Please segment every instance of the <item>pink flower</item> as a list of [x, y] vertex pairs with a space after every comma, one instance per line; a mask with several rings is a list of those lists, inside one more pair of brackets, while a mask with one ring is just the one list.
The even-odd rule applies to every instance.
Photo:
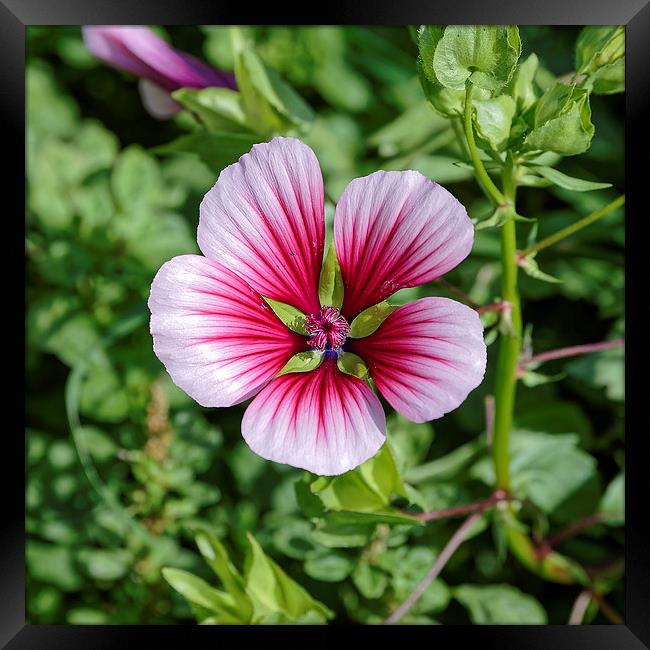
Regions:
[[[348, 338], [350, 324], [361, 311], [380, 302], [402, 288], [425, 283], [451, 270], [470, 253], [474, 230], [463, 206], [448, 191], [414, 171], [380, 171], [352, 181], [344, 191], [335, 212], [334, 239], [345, 291], [341, 310], [319, 304], [318, 289], [325, 240], [323, 183], [318, 161], [310, 148], [294, 138], [278, 138], [258, 146], [224, 171], [201, 203], [198, 242], [204, 256], [179, 256], [164, 264], [153, 281], [149, 302], [154, 349], [177, 385], [205, 407], [227, 407], [255, 396], [242, 419], [242, 434], [251, 449], [260, 456], [326, 476], [349, 471], [374, 455], [385, 440], [386, 421], [382, 405], [368, 383], [339, 369], [336, 358], [352, 351], [364, 360], [379, 391], [396, 410], [416, 423], [435, 419], [456, 408], [482, 380], [487, 362], [482, 325], [475, 310], [445, 298], [424, 298], [395, 309], [374, 333], [364, 338]], [[291, 305], [305, 313], [307, 337], [291, 331], [275, 314], [261, 296]], [[312, 349], [322, 351], [322, 361], [315, 370], [276, 375], [294, 354]]]
[[172, 116], [180, 110], [180, 106], [170, 96], [171, 91], [184, 87], [196, 88], [217, 87], [236, 88], [234, 77], [229, 73], [217, 70], [190, 55], [175, 49], [147, 28], [140, 26], [86, 26], [81, 28], [86, 47], [93, 55], [112, 66], [132, 74], [140, 78], [140, 93], [146, 109], [155, 117], [162, 119]]

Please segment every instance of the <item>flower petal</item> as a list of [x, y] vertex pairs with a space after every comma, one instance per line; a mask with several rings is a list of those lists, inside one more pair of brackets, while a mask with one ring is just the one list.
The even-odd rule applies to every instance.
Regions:
[[293, 138], [276, 137], [269, 143], [257, 144], [236, 163], [223, 170], [216, 183], [201, 202], [198, 241], [202, 252], [209, 258], [218, 260], [233, 270], [261, 295], [292, 305], [307, 314], [316, 313], [320, 310], [318, 295], [318, 281], [321, 269], [324, 241], [324, 206], [322, 177], [316, 156], [308, 146]]
[[318, 369], [310, 372], [287, 374], [273, 380], [250, 404], [242, 419], [242, 435], [251, 449], [263, 458], [305, 469], [319, 475], [338, 475], [356, 467], [374, 455], [385, 441], [385, 416], [380, 401], [367, 384], [357, 378], [339, 371], [333, 359], [325, 359]]
[[138, 83], [138, 87], [143, 105], [150, 115], [157, 119], [163, 120], [171, 117], [178, 113], [182, 107], [171, 96], [167, 90], [147, 79], [141, 78]]
[[182, 255], [174, 258], [163, 265], [154, 279], [148, 304], [151, 312], [150, 330], [153, 337], [155, 353], [165, 365], [175, 384], [203, 406], [229, 406], [245, 400], [260, 390], [284, 365], [293, 354], [307, 349], [306, 340], [284, 326], [262, 299], [240, 278], [219, 264], [197, 255]]
[[472, 246], [474, 229], [464, 207], [447, 190], [414, 171], [379, 171], [364, 177], [353, 180], [345, 189], [336, 208], [334, 227], [335, 244], [345, 286], [343, 313], [349, 321], [364, 309], [380, 302], [401, 288], [415, 286], [432, 280], [444, 274], [461, 262], [469, 253]]
[[423, 422], [438, 418], [459, 406], [471, 391], [481, 383], [486, 368], [486, 348], [483, 338], [483, 326], [476, 311], [458, 302], [445, 298], [424, 298], [398, 308], [382, 324], [376, 332], [365, 338], [350, 340], [350, 349], [364, 359], [379, 391], [397, 411], [412, 421]]
[[168, 90], [172, 90], [182, 87], [202, 88], [212, 86], [224, 86], [235, 89], [236, 85], [232, 75], [215, 69], [192, 56], [174, 48], [148, 28], [143, 26], [87, 26], [82, 28], [84, 40], [87, 48], [98, 58], [109, 64], [136, 75], [150, 80]]

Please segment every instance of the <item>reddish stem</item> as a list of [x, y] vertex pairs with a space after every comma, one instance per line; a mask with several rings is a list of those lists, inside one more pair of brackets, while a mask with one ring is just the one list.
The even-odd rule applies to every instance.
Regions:
[[413, 606], [426, 590], [431, 583], [440, 573], [453, 554], [463, 542], [467, 533], [472, 526], [481, 516], [481, 512], [476, 512], [466, 519], [456, 531], [436, 559], [433, 565], [425, 577], [408, 597], [384, 622], [384, 624], [394, 624], [402, 618]]
[[572, 346], [549, 351], [524, 359], [520, 363], [520, 370], [531, 364], [544, 362], [546, 361], [585, 354], [618, 347], [624, 345], [624, 338], [615, 339], [596, 343]]
[[412, 513], [404, 513], [423, 521], [429, 521], [454, 517], [470, 513], [481, 512], [488, 509], [502, 501], [506, 501], [510, 499], [509, 495], [503, 491], [497, 490], [488, 498], [464, 505], [430, 512], [414, 514]]
[[541, 542], [537, 552], [539, 559], [542, 559], [558, 545], [581, 531], [600, 523], [605, 519], [601, 513], [594, 513], [564, 528], [554, 535], [547, 538]]

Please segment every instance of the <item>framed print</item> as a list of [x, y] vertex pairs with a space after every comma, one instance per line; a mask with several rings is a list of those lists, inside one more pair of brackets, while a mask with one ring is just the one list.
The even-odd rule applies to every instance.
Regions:
[[227, 636], [269, 635], [308, 642], [317, 635], [379, 635], [424, 634], [436, 643], [478, 643], [491, 648], [644, 648], [650, 645], [649, 594], [642, 417], [626, 418], [626, 380], [642, 345], [626, 309], [643, 295], [642, 236], [626, 237], [626, 225], [640, 219], [646, 124], [649, 8], [641, 0], [607, 3], [476, 3], [326, 8], [315, 17], [275, 9], [252, 16], [203, 4], [3, 2], [0, 10], [5, 138], [9, 164], [4, 188], [25, 212], [24, 245], [25, 438], [6, 435], [8, 465], [26, 467], [24, 476], [4, 475], [7, 512], [3, 529], [1, 642], [7, 647], [123, 647], [156, 640], [207, 645]]

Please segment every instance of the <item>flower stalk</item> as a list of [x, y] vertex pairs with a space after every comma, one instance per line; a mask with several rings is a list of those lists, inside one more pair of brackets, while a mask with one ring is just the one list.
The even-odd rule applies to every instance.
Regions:
[[530, 255], [548, 247], [572, 235], [587, 226], [592, 224], [623, 205], [625, 202], [625, 195], [621, 195], [616, 199], [605, 206], [595, 211], [589, 215], [538, 242], [534, 245], [518, 253], [517, 257], [519, 261], [523, 260]]
[[495, 489], [508, 492], [510, 488], [509, 455], [509, 436], [512, 425], [518, 365], [521, 345], [522, 327], [520, 301], [517, 282], [518, 262], [516, 243], [516, 229], [514, 217], [516, 196], [515, 168], [511, 155], [507, 158], [502, 175], [503, 191], [499, 190], [488, 174], [479, 156], [475, 141], [472, 120], [472, 84], [468, 82], [466, 88], [464, 114], [465, 135], [478, 182], [488, 197], [498, 206], [509, 208], [513, 214], [503, 225], [501, 231], [501, 264], [502, 278], [501, 301], [509, 306], [508, 319], [509, 328], [501, 335], [500, 347], [496, 373], [494, 430], [492, 440], [492, 449], [496, 478]]

